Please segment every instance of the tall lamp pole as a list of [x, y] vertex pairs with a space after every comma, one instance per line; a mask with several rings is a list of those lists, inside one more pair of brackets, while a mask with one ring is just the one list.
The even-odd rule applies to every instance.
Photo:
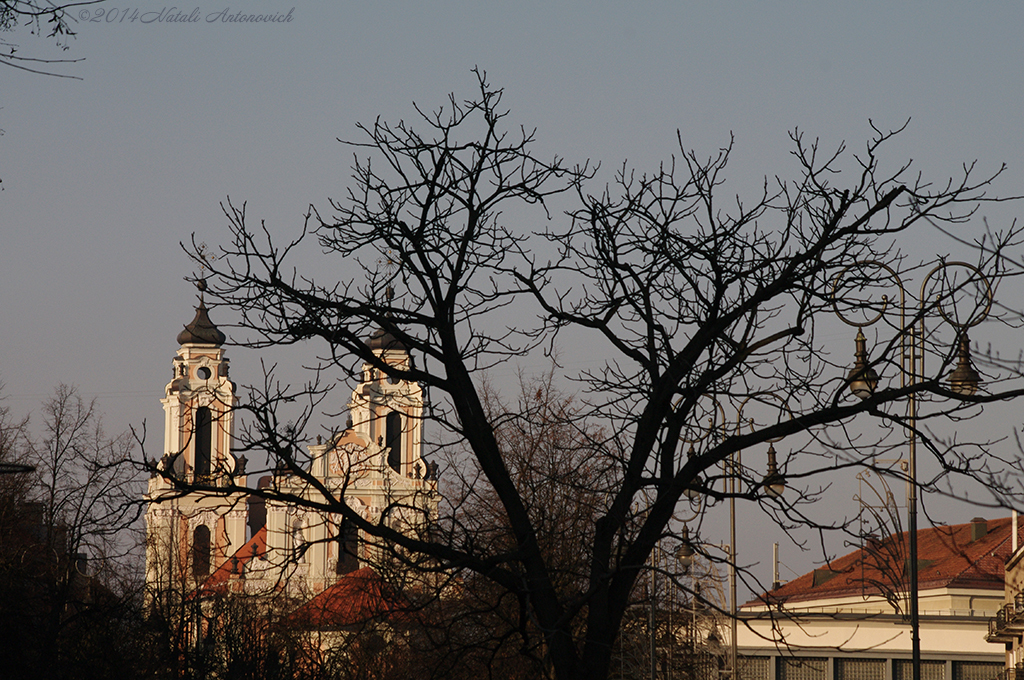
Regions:
[[[742, 468], [741, 452], [737, 452], [729, 457], [729, 468], [725, 481], [729, 495], [730, 541], [726, 549], [728, 568], [730, 598], [730, 639], [729, 658], [732, 680], [741, 680], [738, 668], [738, 628], [736, 542], [736, 508], [735, 503], [739, 488], [740, 472]], [[772, 498], [780, 498], [785, 490], [785, 478], [778, 469], [776, 454], [773, 443], [779, 439], [771, 439], [769, 443], [767, 472], [760, 485], [766, 495]], [[739, 406], [736, 416], [736, 435], [743, 427], [742, 413], [745, 406], [751, 399], [763, 397], [780, 398], [773, 393], [749, 395]], [[715, 399], [715, 406], [725, 421], [725, 412], [720, 403]], [[714, 417], [708, 432], [696, 441], [703, 440], [714, 431]], [[689, 535], [684, 524], [684, 543], [689, 546]], [[692, 441], [687, 455], [694, 455]], [[789, 411], [784, 402], [781, 406]], [[753, 429], [752, 418], [750, 424]]]
[[[732, 672], [732, 680], [741, 680], [738, 665], [738, 617], [737, 594], [737, 546], [735, 500], [738, 490], [737, 485], [742, 462], [737, 451], [730, 477], [732, 484], [730, 499], [730, 530], [729, 563], [731, 637], [730, 642], [730, 661]], [[772, 498], [780, 498], [785, 490], [785, 477], [779, 472], [774, 442], [782, 438], [769, 440], [767, 472], [760, 485], [766, 495]], [[738, 435], [742, 427], [742, 410], [753, 397], [769, 396], [782, 400], [772, 392], [764, 395], [751, 395], [741, 403], [737, 416], [736, 432]], [[783, 401], [782, 408], [789, 410]], [[749, 421], [753, 429], [753, 418]]]
[[[901, 279], [894, 270], [882, 262], [872, 260], [859, 262], [842, 270], [833, 282], [833, 304], [837, 315], [843, 322], [858, 328], [855, 344], [855, 363], [847, 378], [851, 392], [862, 400], [872, 398], [880, 378], [869, 360], [863, 328], [877, 322], [886, 311], [888, 299], [883, 295], [881, 309], [874, 317], [858, 322], [846, 318], [840, 310], [837, 289], [842, 278], [853, 268], [876, 267], [885, 271], [896, 284], [900, 292], [899, 313], [899, 334], [901, 388], [916, 386], [919, 376], [924, 377], [925, 346], [926, 290], [928, 283], [934, 275], [947, 272], [951, 267], [962, 267], [971, 272], [969, 280], [960, 286], [955, 286], [952, 291], [972, 283], [979, 286], [983, 292], [983, 299], [978, 311], [972, 313], [964, 323], [951, 317], [942, 306], [944, 299], [940, 295], [934, 303], [942, 318], [956, 330], [958, 347], [957, 366], [948, 378], [951, 391], [968, 397], [977, 391], [981, 377], [971, 364], [968, 331], [987, 317], [993, 301], [993, 294], [988, 280], [977, 267], [964, 262], [951, 262], [938, 264], [924, 277], [918, 302], [917, 316], [907, 325], [907, 291]], [[908, 565], [909, 577], [908, 591], [912, 650], [912, 680], [921, 680], [920, 622], [919, 617], [917, 517], [918, 509], [918, 492], [916, 482], [916, 451], [917, 391], [910, 390], [908, 400], [907, 422], [908, 452], [907, 492], [909, 553]]]

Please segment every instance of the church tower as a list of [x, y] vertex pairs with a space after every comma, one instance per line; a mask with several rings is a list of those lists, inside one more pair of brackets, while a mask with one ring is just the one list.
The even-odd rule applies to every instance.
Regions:
[[242, 496], [216, 497], [198, 490], [185, 494], [174, 490], [174, 479], [200, 486], [223, 487], [230, 483], [245, 485], [244, 459], [236, 459], [232, 454], [235, 395], [235, 385], [229, 378], [229, 363], [222, 346], [227, 337], [212, 323], [202, 297], [206, 282], [199, 281], [200, 298], [195, 317], [177, 336], [179, 348], [172, 362], [173, 374], [162, 401], [165, 417], [163, 455], [149, 481], [147, 497], [147, 584], [153, 593], [186, 593], [204, 580], [212, 571], [246, 541], [246, 505]]
[[[344, 498], [346, 504], [366, 520], [376, 524], [387, 513], [386, 522], [403, 531], [419, 531], [436, 517], [438, 501], [436, 467], [425, 462], [421, 455], [424, 401], [423, 389], [415, 382], [393, 379], [367, 361], [362, 367], [360, 379], [348, 404], [350, 422], [338, 435], [310, 447], [311, 473], [336, 498]], [[267, 550], [270, 561], [287, 575], [288, 589], [294, 594], [314, 594], [333, 584], [341, 576], [364, 566], [379, 567], [382, 553], [369, 537], [362, 535], [354, 524], [337, 515], [323, 515], [297, 507], [267, 501]], [[411, 368], [412, 359], [406, 347], [385, 330], [378, 330], [365, 343], [381, 361], [399, 368]], [[286, 474], [275, 478], [273, 484], [283, 491], [320, 501], [323, 497], [306, 482]]]
[[[362, 380], [354, 391], [348, 406], [355, 433], [370, 442], [374, 442], [384, 449], [384, 460], [388, 468], [401, 477], [418, 478], [427, 474], [421, 457], [423, 393], [419, 384], [393, 379], [369, 363], [362, 365]], [[381, 329], [374, 333], [366, 343], [376, 356], [389, 365], [402, 369], [411, 368], [411, 358], [406, 347], [392, 335]]]

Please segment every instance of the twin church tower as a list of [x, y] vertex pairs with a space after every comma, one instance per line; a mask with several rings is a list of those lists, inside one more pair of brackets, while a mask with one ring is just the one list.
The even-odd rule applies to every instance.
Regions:
[[[223, 346], [226, 337], [212, 322], [201, 295], [206, 286], [200, 281], [200, 301], [194, 318], [176, 337], [180, 347], [172, 361], [173, 375], [162, 400], [165, 417], [162, 457], [153, 470], [148, 485], [146, 578], [151, 599], [186, 594], [202, 587], [221, 586], [250, 592], [282, 588], [295, 597], [316, 595], [342, 576], [375, 560], [374, 548], [350, 521], [275, 499], [277, 493], [318, 503], [324, 498], [315, 487], [320, 484], [367, 520], [376, 523], [385, 511], [397, 506], [418, 509], [408, 526], [437, 515], [436, 469], [421, 458], [423, 393], [419, 384], [390, 378], [367, 362], [348, 404], [349, 422], [343, 431], [308, 448], [307, 474], [315, 483], [282, 468], [250, 481], [245, 457], [233, 452], [238, 399]], [[378, 358], [393, 366], [410, 366], [408, 349], [390, 334], [378, 329], [366, 342]], [[228, 487], [266, 489], [265, 497], [226, 491]]]

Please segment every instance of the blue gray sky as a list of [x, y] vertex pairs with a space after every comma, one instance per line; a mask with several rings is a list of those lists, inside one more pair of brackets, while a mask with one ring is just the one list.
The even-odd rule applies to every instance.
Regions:
[[[537, 128], [538, 148], [574, 161], [600, 160], [609, 171], [626, 160], [644, 170], [670, 157], [678, 130], [687, 146], [710, 154], [736, 136], [730, 179], [736, 192], [758, 187], [762, 177], [794, 173], [787, 133], [797, 127], [829, 146], [863, 147], [871, 120], [882, 127], [910, 126], [888, 152], [892, 164], [910, 158], [924, 174], [944, 178], [975, 158], [988, 171], [1009, 164], [995, 191], [1024, 195], [1024, 135], [1019, 132], [1024, 91], [1020, 30], [1024, 23], [1024, 5], [1017, 2], [558, 2], [246, 2], [245, 12], [291, 12], [291, 22], [255, 25], [218, 21], [242, 8], [223, 1], [174, 5], [140, 0], [131, 4], [106, 2], [75, 11], [77, 35], [64, 53], [22, 30], [6, 36], [29, 55], [83, 59], [56, 69], [82, 80], [60, 79], [0, 68], [0, 370], [9, 406], [26, 414], [61, 381], [99, 399], [111, 431], [148, 420], [151, 442], [159, 442], [163, 419], [159, 404], [179, 330], [191, 317], [195, 290], [182, 279], [193, 271], [178, 244], [192, 235], [214, 247], [228, 233], [219, 205], [228, 196], [281, 235], [297, 230], [307, 206], [345, 193], [351, 156], [335, 138], [356, 138], [355, 122], [413, 117], [412, 101], [429, 108], [443, 103], [447, 94], [472, 95], [474, 66], [486, 70], [492, 83], [503, 88], [513, 123]], [[258, 376], [258, 356], [234, 349], [233, 376], [239, 383]], [[932, 233], [906, 247], [922, 259], [954, 248]], [[171, 8], [200, 17], [194, 24], [140, 20]], [[993, 206], [985, 212], [994, 226], [1007, 225], [1021, 206]], [[228, 323], [227, 311], [216, 310], [214, 321]], [[770, 545], [757, 545], [756, 552], [770, 556]]]

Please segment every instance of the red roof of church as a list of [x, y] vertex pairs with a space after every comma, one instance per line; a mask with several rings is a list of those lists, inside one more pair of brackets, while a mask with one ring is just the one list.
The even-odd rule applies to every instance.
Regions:
[[[384, 619], [394, 623], [408, 621], [411, 617], [408, 604], [404, 599], [394, 594], [379, 575], [371, 568], [365, 567], [339, 577], [337, 582], [294, 611], [290, 616], [293, 622], [312, 628], [343, 627], [358, 625], [374, 620]], [[253, 570], [252, 561], [266, 554], [267, 529], [265, 525], [229, 559], [220, 565], [203, 583], [200, 592], [207, 593], [218, 591], [230, 586], [231, 581], [243, 578], [244, 574]]]
[[392, 622], [404, 622], [410, 618], [408, 603], [391, 591], [380, 576], [371, 568], [365, 567], [339, 577], [338, 581], [292, 613], [291, 618], [297, 623], [314, 628], [355, 626], [374, 620], [385, 619]]
[[[972, 541], [972, 523], [934, 527], [918, 531], [918, 589], [957, 588], [995, 590], [1002, 591], [1004, 587], [1004, 565], [1011, 552], [1011, 518], [1001, 518], [984, 522], [986, 534]], [[765, 600], [774, 603], [793, 603], [865, 595], [883, 595], [885, 590], [901, 591], [906, 588], [905, 568], [908, 558], [907, 531], [881, 540], [869, 540], [863, 548], [831, 561], [823, 567], [801, 576], [762, 596], [747, 606], [763, 604]]]
[[213, 590], [234, 578], [240, 578], [247, 572], [253, 570], [250, 564], [253, 560], [266, 555], [267, 528], [264, 526], [248, 541], [235, 552], [233, 556], [222, 563], [204, 582], [202, 587], [203, 591]]

